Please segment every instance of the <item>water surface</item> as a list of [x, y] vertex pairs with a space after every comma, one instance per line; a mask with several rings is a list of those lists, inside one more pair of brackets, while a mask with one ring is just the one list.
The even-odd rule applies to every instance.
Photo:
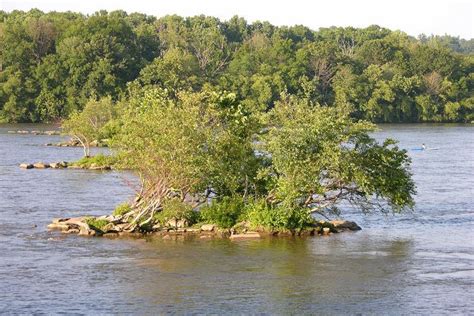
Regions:
[[46, 227], [51, 218], [86, 214], [97, 215], [111, 212], [115, 205], [133, 196], [133, 176], [124, 173], [80, 170], [20, 170], [17, 165], [22, 162], [73, 160], [80, 158], [81, 148], [44, 147], [45, 143], [60, 141], [64, 137], [8, 134], [7, 130], [30, 129], [52, 129], [49, 125], [0, 125], [0, 313], [19, 314], [154, 314], [158, 313], [199, 314], [385, 314], [474, 314], [474, 200], [474, 127], [470, 125], [383, 125], [376, 138], [392, 137], [400, 140], [400, 146], [407, 149], [418, 147], [423, 143], [437, 151], [408, 151], [413, 160], [413, 171], [418, 190], [416, 211], [412, 214], [382, 216], [378, 214], [363, 216], [349, 210], [345, 217], [357, 221], [363, 228], [361, 232], [303, 239], [270, 239], [235, 242], [227, 240], [187, 240], [82, 238], [47, 232]]

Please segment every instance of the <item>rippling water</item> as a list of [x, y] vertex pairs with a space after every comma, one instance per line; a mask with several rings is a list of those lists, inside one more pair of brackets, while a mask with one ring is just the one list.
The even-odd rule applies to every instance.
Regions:
[[423, 143], [439, 151], [408, 151], [413, 160], [413, 174], [418, 187], [417, 208], [413, 214], [383, 216], [379, 214], [364, 216], [348, 211], [346, 218], [356, 220], [363, 228], [361, 232], [303, 239], [270, 239], [236, 242], [225, 240], [187, 240], [82, 238], [46, 232], [46, 224], [54, 217], [110, 213], [115, 205], [134, 196], [129, 182], [134, 178], [124, 173], [77, 170], [22, 170], [17, 167], [20, 162], [71, 160], [81, 158], [81, 148], [59, 148], [42, 146], [48, 142], [58, 142], [62, 137], [7, 134], [7, 130], [30, 129], [52, 129], [49, 125], [0, 125], [0, 313], [15, 314], [154, 314], [158, 313], [197, 314], [407, 314], [474, 314], [474, 125], [384, 125], [375, 136], [379, 138], [391, 137], [400, 140], [400, 146], [407, 149], [418, 147]]

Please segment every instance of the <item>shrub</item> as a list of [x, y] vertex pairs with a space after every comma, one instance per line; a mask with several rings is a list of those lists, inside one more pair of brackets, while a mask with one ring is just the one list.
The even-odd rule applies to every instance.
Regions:
[[126, 203], [122, 203], [117, 206], [113, 212], [113, 215], [116, 216], [120, 216], [125, 214], [132, 210], [130, 204]]
[[109, 224], [109, 221], [108, 221], [104, 219], [98, 219], [93, 217], [89, 217], [85, 219], [85, 222], [93, 229], [97, 230], [104, 231], [105, 227], [105, 226]]
[[190, 226], [191, 225], [199, 221], [199, 212], [194, 211], [191, 206], [185, 203], [178, 199], [175, 198], [164, 201], [163, 206], [163, 210], [155, 215], [156, 220], [163, 224], [167, 223], [170, 219], [182, 220], [186, 220]]
[[88, 157], [84, 157], [77, 161], [72, 164], [80, 166], [84, 168], [88, 168], [92, 166], [93, 164], [101, 167], [114, 165], [116, 162], [116, 158], [113, 156], [98, 154], [99, 155]]
[[279, 230], [291, 230], [302, 229], [314, 223], [314, 220], [306, 209], [295, 207], [286, 207], [282, 205], [276, 206], [269, 205], [265, 200], [258, 200], [248, 205], [247, 218], [253, 228], [265, 229], [270, 231]]
[[242, 197], [225, 197], [220, 200], [214, 200], [211, 204], [206, 206], [201, 209], [201, 219], [206, 222], [214, 224], [222, 228], [229, 228], [235, 225], [242, 215], [245, 209], [245, 205]]

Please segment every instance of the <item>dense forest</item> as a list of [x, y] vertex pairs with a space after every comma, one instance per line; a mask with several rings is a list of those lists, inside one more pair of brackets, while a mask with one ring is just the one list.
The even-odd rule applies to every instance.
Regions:
[[57, 12], [43, 13], [37, 9], [26, 12], [16, 11], [9, 13], [0, 10], [0, 122], [50, 122], [57, 121], [81, 110], [88, 101], [108, 97], [114, 102], [126, 98], [134, 88], [154, 86], [176, 96], [182, 91], [226, 91], [234, 93], [241, 104], [249, 111], [267, 111], [288, 94], [325, 106], [343, 106], [350, 109], [351, 116], [377, 122], [469, 122], [474, 120], [474, 41], [447, 36], [421, 36], [417, 39], [401, 32], [373, 26], [364, 29], [332, 27], [315, 31], [303, 26], [278, 27], [266, 22], [247, 23], [243, 18], [234, 17], [227, 21], [205, 16], [188, 17], [166, 16], [161, 18], [135, 13], [101, 11], [89, 16], [71, 12]]

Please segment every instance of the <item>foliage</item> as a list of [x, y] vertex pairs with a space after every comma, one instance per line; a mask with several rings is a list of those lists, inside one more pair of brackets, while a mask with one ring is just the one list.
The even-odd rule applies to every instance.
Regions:
[[120, 204], [114, 209], [113, 214], [115, 216], [121, 216], [131, 211], [131, 207], [129, 203], [123, 203], [121, 204]]
[[98, 100], [109, 95], [114, 102], [125, 99], [129, 85], [156, 86], [167, 90], [174, 99], [180, 90], [197, 91], [211, 87], [215, 90], [235, 91], [237, 100], [251, 112], [271, 109], [284, 92], [306, 98], [315, 103], [332, 106], [342, 102], [351, 105], [351, 116], [378, 122], [468, 122], [472, 121], [473, 61], [473, 39], [462, 39], [450, 36], [427, 36], [411, 37], [399, 31], [392, 31], [375, 25], [364, 28], [324, 28], [314, 31], [303, 26], [279, 27], [263, 22], [249, 23], [238, 16], [224, 22], [209, 16], [180, 17], [175, 15], [158, 18], [137, 13], [128, 14], [123, 11], [100, 11], [90, 15], [68, 12], [54, 12], [44, 13], [38, 10], [3, 12], [0, 23], [0, 120], [11, 122], [50, 122], [66, 118], [76, 111], [81, 111], [90, 99]]
[[99, 154], [91, 157], [84, 157], [77, 161], [72, 164], [79, 166], [83, 168], [89, 168], [93, 165], [101, 167], [110, 166], [114, 166], [117, 162], [117, 157], [108, 155]]
[[190, 225], [194, 224], [200, 220], [200, 216], [199, 212], [194, 211], [191, 206], [187, 204], [176, 198], [171, 199], [167, 200], [163, 203], [163, 210], [155, 215], [155, 217], [160, 223], [165, 224], [172, 219], [177, 221], [184, 220]]
[[208, 223], [215, 224], [219, 227], [224, 228], [230, 228], [236, 224], [241, 218], [244, 213], [246, 206], [241, 196], [231, 197], [227, 197], [227, 196], [219, 200], [213, 200], [210, 204], [205, 206], [200, 209], [201, 216], [201, 220]]
[[262, 229], [270, 231], [287, 230], [300, 230], [305, 228], [314, 223], [314, 220], [310, 213], [308, 213], [307, 209], [290, 207], [282, 205], [277, 206], [270, 204], [264, 200], [261, 199], [247, 205], [247, 210], [246, 217], [250, 224], [255, 229]]
[[82, 112], [74, 112], [62, 125], [64, 133], [71, 135], [80, 142], [84, 150], [84, 156], [86, 157], [90, 156], [90, 145], [92, 141], [103, 139], [105, 135], [110, 136], [108, 125], [115, 116], [114, 110], [114, 105], [110, 97], [98, 100], [90, 99]]
[[[305, 98], [284, 94], [271, 110], [265, 113], [252, 113], [245, 105], [237, 103], [233, 94], [209, 91], [193, 92], [180, 92], [175, 96], [162, 89], [147, 87], [130, 90], [128, 105], [119, 118], [121, 128], [112, 143], [122, 164], [136, 171], [142, 181], [142, 190], [132, 207], [133, 222], [140, 226], [158, 219], [163, 221], [172, 217], [180, 218], [201, 208], [202, 220], [231, 228], [244, 214], [250, 204], [249, 219], [254, 225], [269, 229], [300, 229], [312, 222], [311, 214], [315, 212], [323, 214], [337, 211], [341, 203], [348, 202], [365, 212], [373, 210], [398, 212], [412, 207], [415, 188], [409, 169], [410, 161], [406, 152], [399, 149], [394, 141], [388, 140], [380, 144], [368, 135], [376, 129], [372, 123], [356, 121], [350, 117], [350, 106], [343, 104], [333, 107], [323, 107]], [[210, 198], [215, 201], [206, 206]]]
[[353, 122], [344, 107], [332, 108], [308, 105], [306, 101], [288, 96], [286, 101], [278, 103], [273, 110], [268, 113], [269, 128], [262, 138], [260, 150], [271, 157], [272, 163], [263, 174], [273, 179], [273, 186], [269, 188], [271, 200], [275, 203], [312, 207], [312, 211], [317, 211], [334, 206], [345, 200], [365, 210], [376, 208], [382, 211], [392, 210], [399, 211], [404, 208], [410, 208], [414, 202], [412, 196], [415, 192], [415, 186], [408, 168], [410, 161], [406, 151], [399, 149], [393, 140], [386, 140], [381, 146], [366, 133], [374, 131], [374, 125], [364, 122]]
[[[243, 108], [236, 105], [231, 94], [208, 92], [195, 93], [182, 92], [177, 95], [177, 99], [168, 95], [166, 90], [149, 88], [132, 92], [129, 101], [129, 106], [121, 117], [121, 130], [112, 141], [123, 164], [137, 171], [141, 178], [145, 189], [142, 193], [140, 203], [159, 206], [168, 199], [178, 197], [182, 200], [189, 198], [199, 201], [215, 190], [224, 195], [236, 193], [249, 194], [257, 188], [252, 182], [257, 171], [259, 158], [254, 155], [251, 136], [255, 126]], [[143, 213], [152, 216], [154, 208], [150, 208]]]
[[109, 221], [108, 221], [104, 219], [100, 219], [92, 217], [89, 217], [85, 219], [85, 222], [93, 229], [101, 231], [104, 231], [106, 226], [109, 224]]

